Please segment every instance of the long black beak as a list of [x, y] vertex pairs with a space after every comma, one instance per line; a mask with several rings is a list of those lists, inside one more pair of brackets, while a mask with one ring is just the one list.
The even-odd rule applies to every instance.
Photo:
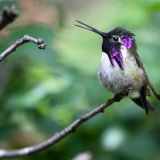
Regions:
[[105, 33], [98, 30], [97, 29], [90, 26], [80, 21], [76, 20], [77, 23], [79, 23], [79, 24], [75, 24], [75, 26], [88, 30], [98, 34], [102, 36], [103, 38]]
[[[105, 52], [109, 57], [111, 63], [114, 68], [114, 60], [117, 62], [121, 70], [125, 69], [124, 68], [123, 60], [122, 55], [122, 54], [119, 50], [119, 52], [115, 50], [116, 51], [112, 50], [114, 51], [111, 51], [107, 53]], [[109, 33], [102, 32], [98, 30], [97, 29], [90, 26], [80, 21], [75, 21], [79, 24], [75, 24], [75, 26], [91, 31], [98, 34], [103, 38], [107, 37], [107, 34]]]

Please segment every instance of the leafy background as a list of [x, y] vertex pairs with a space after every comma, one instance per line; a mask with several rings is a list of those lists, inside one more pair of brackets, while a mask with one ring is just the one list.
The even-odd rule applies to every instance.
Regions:
[[[0, 48], [1, 52], [16, 40], [26, 34], [43, 38], [47, 45], [46, 50], [38, 50], [36, 46], [32, 44], [27, 44], [16, 50], [17, 51], [0, 64], [0, 148], [18, 148], [35, 144], [46, 139], [69, 124], [79, 116], [106, 101], [112, 94], [106, 91], [99, 82], [97, 76], [97, 71], [100, 63], [102, 38], [94, 34], [80, 29], [74, 26], [75, 20], [80, 20], [107, 32], [117, 26], [125, 27], [135, 33], [138, 46], [138, 52], [150, 78], [155, 87], [160, 90], [160, 77], [159, 70], [160, 66], [159, 62], [160, 56], [159, 52], [160, 48], [160, 0], [136, 0], [132, 1], [128, 0], [86, 0], [81, 1], [77, 0], [2, 0], [0, 2], [0, 9], [6, 6], [16, 5], [20, 14], [16, 22], [8, 27], [0, 33]], [[156, 160], [160, 160], [160, 129], [159, 102], [152, 98], [148, 99], [157, 107], [157, 111], [146, 116], [143, 110], [138, 107], [128, 99], [125, 99], [119, 103], [115, 104], [104, 113], [95, 117], [80, 127], [77, 131], [46, 151], [22, 158], [14, 158], [24, 160], [42, 159], [70, 160], [82, 153], [88, 153], [95, 160], [148, 160], [152, 159]]]

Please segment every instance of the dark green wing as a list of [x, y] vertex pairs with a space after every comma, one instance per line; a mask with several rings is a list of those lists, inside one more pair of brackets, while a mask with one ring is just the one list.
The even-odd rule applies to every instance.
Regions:
[[145, 69], [141, 61], [137, 52], [133, 53], [135, 54], [135, 57], [137, 62], [139, 66], [139, 67], [143, 69], [146, 77], [146, 79], [151, 90], [155, 96], [156, 98], [160, 100], [160, 96], [156, 91], [150, 81], [148, 77]]
[[144, 109], [145, 109], [147, 116], [148, 114], [148, 112], [151, 111], [155, 111], [155, 107], [153, 106], [147, 101], [146, 96], [146, 90], [144, 86], [143, 86], [140, 91], [140, 97], [136, 98], [132, 98], [133, 101], [139, 106]]

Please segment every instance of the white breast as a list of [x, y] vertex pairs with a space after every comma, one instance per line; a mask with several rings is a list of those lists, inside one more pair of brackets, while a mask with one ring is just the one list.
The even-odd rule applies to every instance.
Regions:
[[[114, 64], [116, 65], [114, 67], [112, 66], [108, 56], [107, 54], [103, 52], [102, 54], [101, 61], [100, 69], [99, 73], [99, 77], [101, 81], [104, 86], [104, 87], [113, 92], [116, 93], [120, 92], [124, 87], [122, 89], [122, 85], [123, 85], [125, 84], [121, 84], [125, 81], [125, 76], [124, 78], [123, 73], [119, 67], [116, 61]], [[119, 85], [120, 83], [120, 87]]]
[[[141, 87], [143, 84], [143, 79], [140, 78], [141, 77], [143, 73], [142, 71], [137, 65], [136, 61], [134, 57], [128, 57], [128, 54], [126, 49], [124, 48], [123, 47], [121, 51], [123, 56], [124, 70], [122, 71], [118, 65], [116, 61], [114, 62], [115, 66], [114, 67], [112, 66], [108, 56], [107, 54], [103, 52], [102, 54], [100, 67], [99, 74], [99, 78], [104, 86], [106, 88], [112, 92], [114, 93], [118, 93], [122, 92], [128, 87], [133, 87], [133, 91], [139, 91]], [[138, 82], [133, 80], [139, 79], [138, 80]], [[138, 78], [137, 77], [138, 75], [140, 77]], [[139, 92], [135, 94], [137, 95]], [[136, 71], [139, 70], [138, 72]]]

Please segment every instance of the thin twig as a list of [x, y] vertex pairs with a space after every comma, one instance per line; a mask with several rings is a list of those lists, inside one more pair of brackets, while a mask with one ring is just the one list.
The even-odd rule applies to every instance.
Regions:
[[19, 157], [32, 154], [36, 152], [44, 150], [56, 143], [60, 141], [67, 136], [75, 131], [80, 125], [93, 117], [99, 113], [105, 112], [104, 111], [105, 109], [114, 103], [123, 99], [124, 96], [126, 96], [127, 95], [122, 95], [117, 101], [117, 98], [115, 97], [110, 99], [105, 103], [89, 112], [83, 115], [76, 120], [67, 127], [58, 133], [53, 135], [52, 137], [41, 143], [29, 147], [21, 148], [23, 149], [11, 150], [0, 150], [0, 158], [8, 158]]
[[41, 39], [37, 39], [28, 35], [25, 35], [25, 36], [18, 40], [14, 43], [8, 48], [3, 52], [0, 54], [0, 62], [14, 51], [20, 46], [24, 44], [25, 43], [31, 42], [37, 44], [40, 50], [41, 49], [45, 49], [46, 46], [45, 45], [44, 41]]
[[3, 9], [2, 14], [0, 16], [0, 30], [1, 30], [6, 27], [6, 26], [14, 21], [18, 15], [18, 13], [15, 7], [13, 5], [11, 8], [7, 8], [7, 7]]

